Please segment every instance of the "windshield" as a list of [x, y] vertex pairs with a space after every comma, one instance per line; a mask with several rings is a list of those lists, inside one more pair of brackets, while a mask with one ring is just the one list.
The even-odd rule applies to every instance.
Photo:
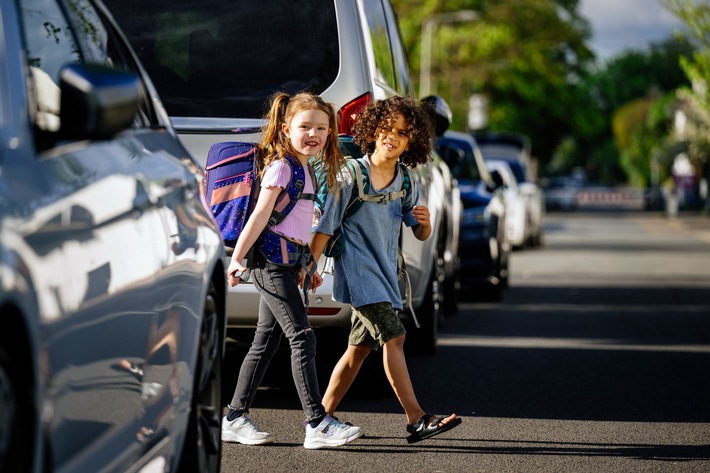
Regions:
[[249, 0], [216, 1], [172, 0], [159, 0], [148, 2], [140, 0], [106, 0], [105, 2], [136, 51], [155, 85], [169, 115], [174, 116], [221, 118], [261, 118], [269, 96], [277, 90], [292, 93], [308, 89], [319, 95], [335, 81], [339, 67], [337, 25], [333, 0], [311, 0], [297, 3], [297, 8], [284, 8], [284, 2]]
[[469, 180], [476, 181], [481, 179], [479, 171], [473, 151], [465, 142], [450, 141], [446, 139], [439, 139], [438, 144], [439, 154], [449, 167], [453, 177], [459, 180]]

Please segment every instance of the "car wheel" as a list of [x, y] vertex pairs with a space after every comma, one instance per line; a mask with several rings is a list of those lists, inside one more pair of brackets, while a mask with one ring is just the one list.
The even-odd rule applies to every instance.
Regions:
[[213, 283], [205, 299], [200, 335], [191, 405], [187, 428], [187, 432], [180, 467], [180, 472], [208, 472], [215, 473], [219, 471], [221, 458], [221, 366], [223, 351], [224, 324], [217, 301], [217, 291]]
[[458, 270], [452, 278], [445, 278], [443, 286], [443, 290], [444, 312], [445, 316], [455, 316], [458, 312], [458, 306], [460, 299], [460, 291], [458, 277]]
[[459, 292], [458, 268], [455, 270], [451, 277], [447, 277], [446, 270], [446, 264], [443, 256], [445, 253], [445, 237], [442, 236], [436, 264], [437, 278], [440, 282], [441, 286], [441, 298], [440, 302], [444, 316], [452, 316], [458, 314]]
[[435, 353], [437, 344], [440, 313], [440, 297], [441, 285], [439, 281], [436, 260], [439, 256], [435, 255], [434, 264], [425, 296], [422, 304], [415, 312], [420, 328], [416, 327], [411, 319], [407, 327], [407, 341], [405, 345], [409, 353], [420, 355], [431, 355]]
[[490, 283], [484, 286], [483, 293], [483, 300], [487, 302], [501, 302], [504, 288], [503, 282], [496, 283], [498, 284]]
[[40, 454], [34, 451], [34, 442], [33, 429], [35, 417], [29, 414], [33, 412], [32, 401], [33, 397], [28, 378], [21, 376], [23, 371], [32, 369], [26, 364], [18, 361], [16, 356], [14, 363], [8, 351], [2, 345], [3, 340], [0, 340], [0, 407], [0, 460], [0, 471], [32, 471], [32, 460], [41, 458]]

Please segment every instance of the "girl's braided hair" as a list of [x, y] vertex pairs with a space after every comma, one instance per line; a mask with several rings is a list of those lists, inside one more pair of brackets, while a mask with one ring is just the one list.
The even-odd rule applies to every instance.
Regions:
[[400, 161], [409, 167], [413, 167], [428, 162], [435, 134], [433, 124], [430, 116], [427, 112], [417, 101], [409, 97], [396, 96], [370, 103], [358, 118], [353, 128], [354, 135], [353, 141], [361, 147], [363, 153], [370, 153], [374, 152], [376, 140], [381, 132], [388, 132], [393, 129], [398, 115], [403, 117], [407, 128], [406, 132], [409, 139], [408, 150], [400, 156]]

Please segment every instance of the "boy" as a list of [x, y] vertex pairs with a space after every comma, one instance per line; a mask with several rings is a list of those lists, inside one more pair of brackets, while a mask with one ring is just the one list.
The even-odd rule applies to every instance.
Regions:
[[[366, 202], [354, 213], [344, 220], [345, 210], [356, 187], [353, 176], [344, 173], [339, 197], [329, 195], [311, 243], [312, 254], [317, 262], [334, 231], [340, 227], [346, 241], [345, 249], [335, 260], [333, 298], [339, 302], [352, 304], [353, 309], [352, 324], [347, 350], [335, 366], [322, 403], [331, 416], [354, 380], [364, 360], [372, 350], [383, 348], [384, 368], [391, 385], [407, 417], [408, 442], [416, 442], [451, 429], [462, 422], [454, 413], [444, 418], [426, 414], [417, 401], [408, 372], [403, 347], [406, 331], [396, 312], [403, 309], [397, 274], [397, 253], [401, 222], [411, 228], [416, 238], [424, 241], [432, 234], [428, 207], [418, 205], [418, 190], [412, 178], [411, 191], [405, 197], [383, 202]], [[370, 194], [385, 194], [402, 190], [404, 176], [397, 161], [412, 167], [426, 162], [432, 145], [433, 129], [429, 116], [412, 98], [393, 97], [370, 104], [358, 119], [354, 127], [354, 140], [366, 154], [362, 159], [370, 181]]]

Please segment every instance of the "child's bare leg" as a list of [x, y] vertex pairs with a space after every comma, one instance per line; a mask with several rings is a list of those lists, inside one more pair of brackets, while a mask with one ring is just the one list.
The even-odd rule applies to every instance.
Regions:
[[323, 405], [326, 411], [329, 415], [333, 415], [339, 404], [346, 393], [351, 386], [365, 359], [369, 354], [371, 350], [369, 347], [362, 345], [349, 345], [347, 349], [335, 366], [331, 375], [328, 386], [322, 400]]
[[404, 409], [409, 424], [415, 424], [425, 413], [419, 404], [416, 398], [408, 371], [404, 354], [403, 347], [405, 334], [385, 342], [383, 349], [383, 359], [385, 371], [389, 381], [400, 403]]

